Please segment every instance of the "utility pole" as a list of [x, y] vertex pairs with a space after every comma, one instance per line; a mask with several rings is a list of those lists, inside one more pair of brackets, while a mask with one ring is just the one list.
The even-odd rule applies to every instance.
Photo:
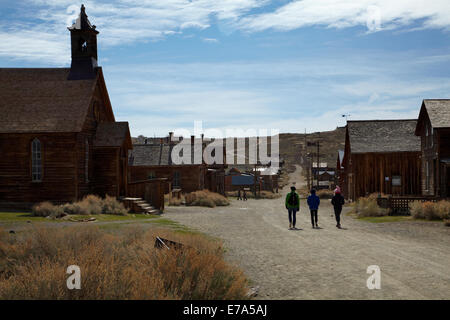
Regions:
[[319, 189], [319, 178], [320, 162], [320, 133], [319, 131], [319, 135], [317, 143], [317, 167], [316, 172], [317, 170], [317, 189]]

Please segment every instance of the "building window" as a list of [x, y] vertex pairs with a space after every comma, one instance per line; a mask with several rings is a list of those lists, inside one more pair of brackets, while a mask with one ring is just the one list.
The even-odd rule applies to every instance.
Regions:
[[429, 161], [427, 161], [426, 164], [426, 189], [428, 192], [429, 188], [430, 177], [429, 172]]
[[89, 144], [88, 139], [86, 139], [85, 144], [85, 182], [88, 183], [89, 181]]
[[31, 145], [32, 153], [32, 181], [34, 182], [38, 182], [42, 181], [42, 156], [41, 143], [37, 138], [32, 141], [32, 147]]
[[152, 179], [156, 178], [156, 174], [155, 171], [150, 171], [148, 174], [148, 179]]
[[173, 175], [173, 187], [175, 187], [179, 188], [180, 186], [180, 173], [179, 171], [175, 171]]

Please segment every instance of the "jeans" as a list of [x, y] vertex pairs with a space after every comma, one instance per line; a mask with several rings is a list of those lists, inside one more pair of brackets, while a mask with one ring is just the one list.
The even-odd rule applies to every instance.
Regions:
[[337, 224], [340, 224], [340, 216], [342, 211], [342, 207], [334, 207], [335, 216]]
[[311, 216], [311, 220], [312, 226], [317, 225], [318, 221], [318, 210], [310, 210]]
[[294, 208], [290, 209], [289, 207], [288, 212], [289, 218], [289, 222], [293, 224], [293, 227], [295, 227], [296, 221], [296, 215], [297, 209]]

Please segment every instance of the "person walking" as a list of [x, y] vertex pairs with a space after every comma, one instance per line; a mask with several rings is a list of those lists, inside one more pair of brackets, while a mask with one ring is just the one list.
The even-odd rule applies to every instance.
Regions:
[[291, 192], [287, 194], [285, 201], [285, 205], [288, 211], [289, 225], [289, 230], [296, 229], [296, 213], [300, 208], [300, 200], [299, 196], [296, 192], [296, 189], [293, 185], [291, 188]]
[[307, 202], [310, 210], [312, 227], [314, 228], [318, 228], [318, 210], [320, 203], [320, 199], [316, 194], [316, 190], [312, 189], [310, 194], [307, 199]]
[[339, 187], [337, 187], [334, 191], [335, 194], [332, 199], [331, 202], [334, 208], [334, 211], [337, 224], [336, 227], [340, 229], [341, 229], [340, 218], [340, 217], [342, 210], [342, 206], [344, 205], [345, 201], [343, 196], [341, 195], [341, 191]]
[[237, 200], [242, 200], [241, 193], [241, 189], [239, 189], [238, 192]]
[[245, 187], [243, 190], [243, 201], [247, 201], [247, 195]]

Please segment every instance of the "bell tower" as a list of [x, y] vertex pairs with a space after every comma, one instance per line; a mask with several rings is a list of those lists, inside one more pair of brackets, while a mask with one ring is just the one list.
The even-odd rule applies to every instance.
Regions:
[[95, 78], [97, 65], [97, 36], [98, 32], [95, 25], [91, 25], [86, 14], [84, 5], [82, 5], [79, 16], [75, 22], [71, 27], [68, 27], [71, 37], [71, 57], [72, 59], [70, 72], [68, 78], [70, 80], [79, 80]]

